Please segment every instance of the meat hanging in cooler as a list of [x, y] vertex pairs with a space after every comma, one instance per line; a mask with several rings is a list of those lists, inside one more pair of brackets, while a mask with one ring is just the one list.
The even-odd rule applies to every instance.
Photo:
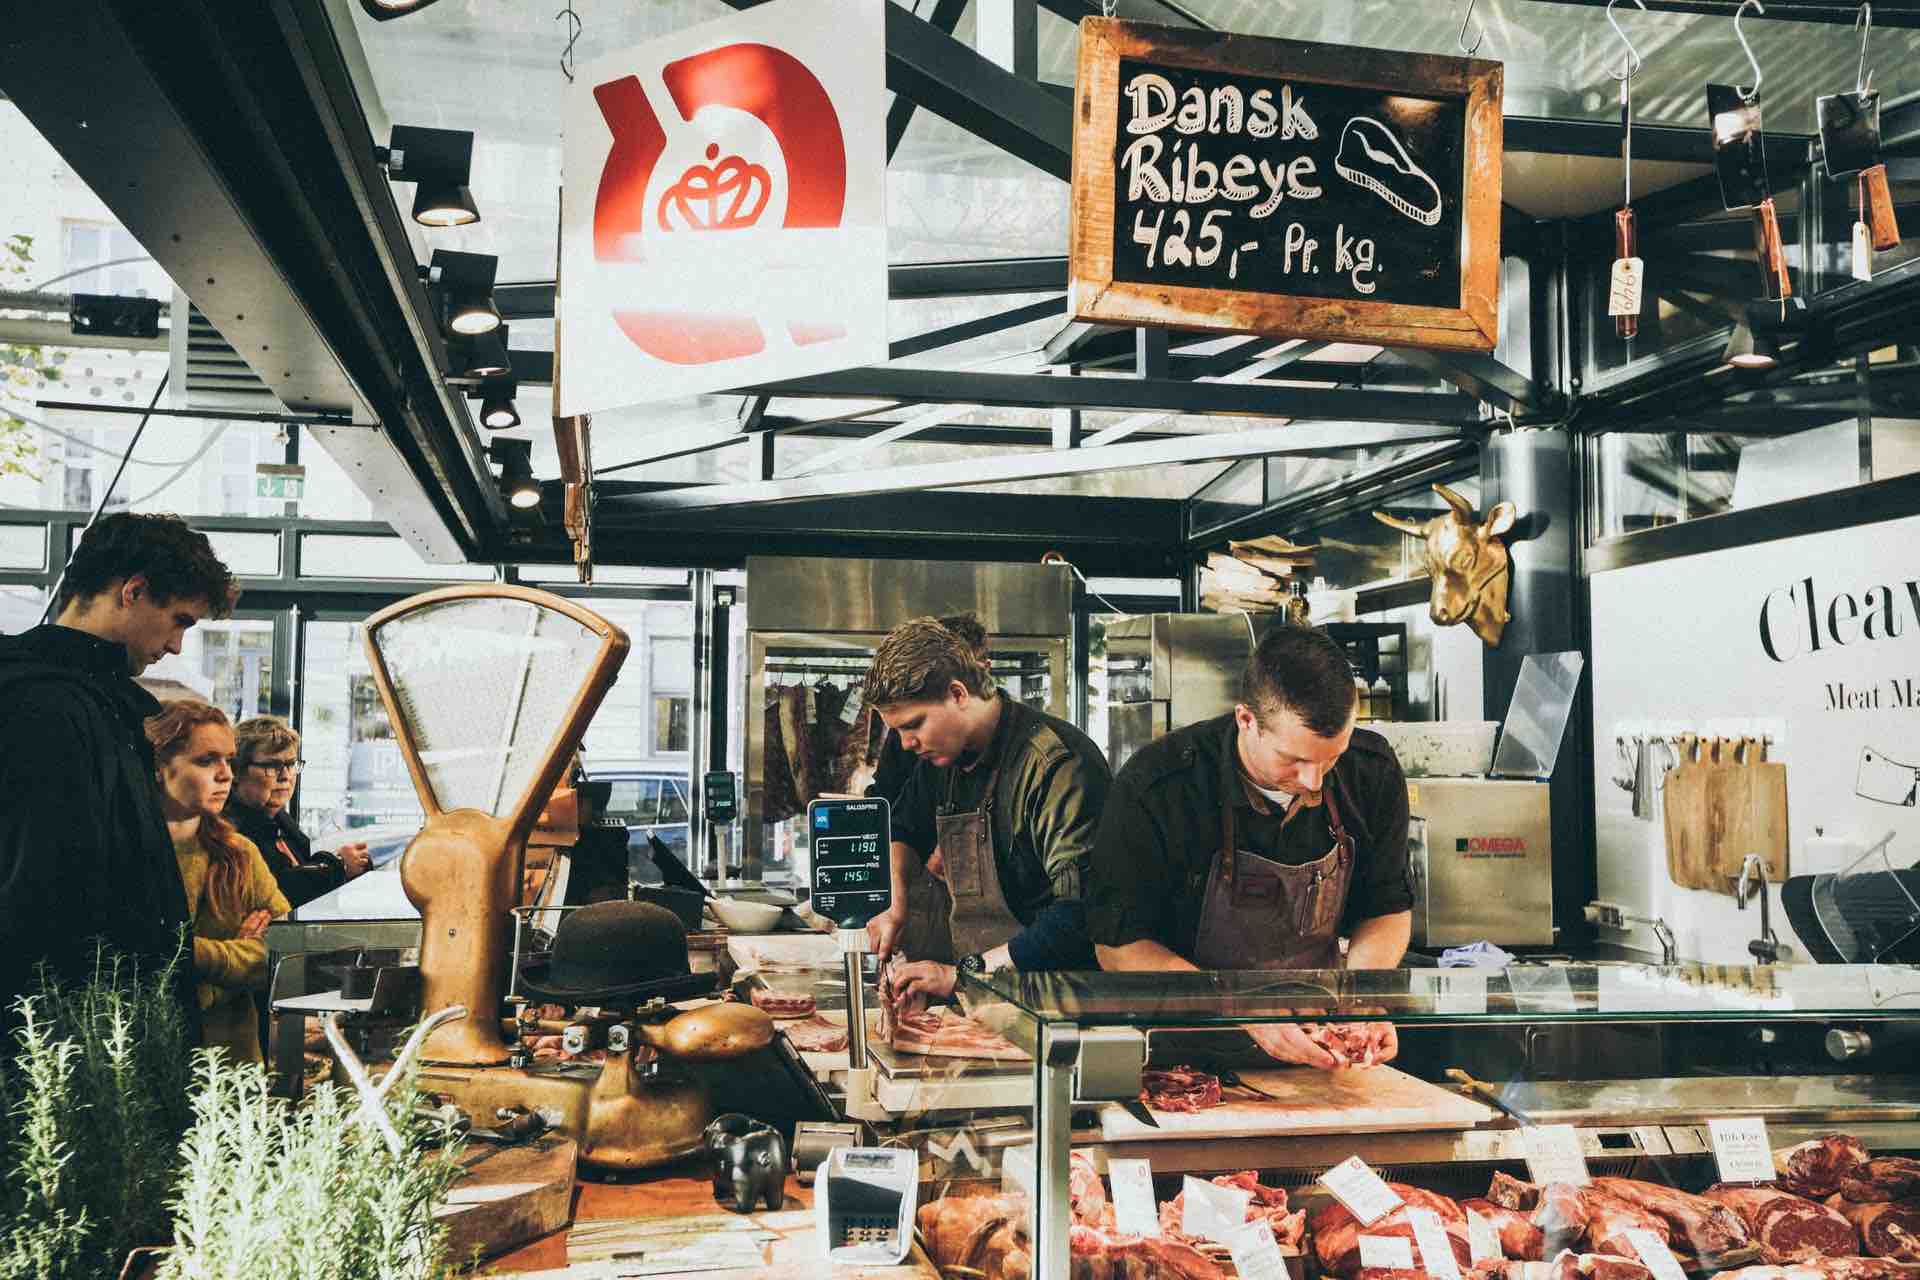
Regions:
[[1843, 1215], [1828, 1206], [1774, 1187], [1721, 1185], [1708, 1188], [1702, 1195], [1729, 1208], [1741, 1217], [1753, 1238], [1774, 1262], [1802, 1261], [1811, 1258], [1852, 1256], [1860, 1251], [1859, 1233]]
[[785, 748], [795, 791], [799, 803], [797, 811], [802, 811], [820, 794], [813, 759], [807, 714], [810, 692], [804, 685], [781, 689], [778, 711], [780, 738]]
[[805, 806], [797, 791], [781, 725], [782, 707], [787, 690], [776, 687], [767, 689], [764, 705], [764, 730], [762, 752], [762, 821], [769, 823], [781, 822], [802, 812]]

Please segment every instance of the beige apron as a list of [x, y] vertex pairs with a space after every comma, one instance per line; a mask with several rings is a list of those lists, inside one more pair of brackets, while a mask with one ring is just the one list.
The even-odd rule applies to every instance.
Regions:
[[1353, 874], [1354, 848], [1340, 818], [1331, 777], [1326, 780], [1323, 798], [1335, 842], [1329, 852], [1316, 861], [1296, 866], [1237, 848], [1234, 817], [1236, 791], [1242, 786], [1237, 769], [1235, 744], [1230, 729], [1222, 782], [1222, 845], [1209, 870], [1192, 962], [1204, 969], [1326, 969], [1338, 967], [1338, 932]]
[[937, 844], [945, 864], [945, 884], [920, 871], [930, 888], [921, 910], [916, 911], [913, 878], [909, 878], [909, 915], [904, 949], [910, 958], [954, 963], [959, 956], [990, 950], [1004, 944], [1024, 927], [1007, 904], [999, 879], [992, 837], [992, 813], [1006, 742], [1020, 709], [1011, 699], [1004, 700], [994, 748], [997, 755], [979, 809], [964, 813], [954, 813], [954, 793], [960, 771], [951, 770], [946, 802], [936, 816]]

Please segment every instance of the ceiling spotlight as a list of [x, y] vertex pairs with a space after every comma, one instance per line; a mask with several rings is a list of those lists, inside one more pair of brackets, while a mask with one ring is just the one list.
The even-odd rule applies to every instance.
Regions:
[[1771, 333], [1757, 332], [1745, 318], [1736, 321], [1723, 358], [1736, 369], [1751, 370], [1773, 369], [1777, 363], [1777, 350]]
[[494, 256], [443, 250], [435, 250], [428, 269], [428, 281], [432, 291], [437, 291], [443, 326], [452, 333], [469, 336], [490, 333], [503, 323], [492, 296], [497, 260]]
[[481, 422], [485, 427], [495, 430], [511, 429], [522, 424], [515, 402], [517, 383], [510, 377], [488, 379], [481, 389]]
[[436, 0], [361, 0], [361, 7], [369, 16], [378, 21], [385, 21], [404, 16], [425, 8], [432, 4]]
[[450, 338], [448, 346], [453, 373], [457, 376], [475, 379], [503, 378], [511, 373], [511, 358], [508, 348], [509, 326], [502, 325], [489, 332], [471, 336], [455, 335]]
[[388, 148], [376, 148], [376, 157], [386, 168], [391, 180], [418, 184], [411, 215], [416, 222], [428, 227], [444, 227], [477, 223], [480, 217], [468, 186], [474, 137], [472, 132], [401, 126], [393, 127]]
[[540, 500], [540, 489], [532, 474], [530, 461], [531, 441], [505, 438], [493, 441], [488, 447], [489, 457], [501, 467], [501, 481], [502, 491], [509, 504], [516, 509], [527, 510], [537, 507]]

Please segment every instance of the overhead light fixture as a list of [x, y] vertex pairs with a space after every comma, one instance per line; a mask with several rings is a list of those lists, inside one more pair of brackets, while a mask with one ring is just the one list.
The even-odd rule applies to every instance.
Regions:
[[501, 326], [502, 319], [492, 297], [497, 260], [495, 256], [436, 249], [432, 255], [427, 276], [431, 290], [437, 294], [443, 328], [452, 333], [468, 337], [488, 333]]
[[472, 132], [395, 125], [387, 148], [376, 148], [376, 158], [386, 168], [391, 181], [417, 183], [411, 217], [418, 223], [431, 228], [472, 224], [480, 218], [468, 185], [474, 136]]
[[385, 21], [404, 16], [430, 6], [436, 0], [361, 0], [361, 7], [369, 16], [378, 21]]
[[481, 422], [484, 427], [494, 430], [510, 429], [522, 425], [515, 402], [517, 383], [510, 377], [497, 377], [486, 380], [481, 389]]
[[1772, 334], [1763, 330], [1758, 332], [1745, 316], [1737, 319], [1724, 355], [1726, 362], [1737, 369], [1756, 371], [1775, 368], [1777, 362], [1777, 349]]
[[453, 335], [449, 341], [449, 351], [454, 376], [483, 380], [509, 376], [512, 371], [509, 347], [509, 327], [504, 324], [489, 332], [472, 336]]
[[492, 461], [500, 466], [502, 492], [510, 506], [520, 510], [529, 510], [538, 506], [540, 499], [539, 487], [533, 476], [530, 463], [531, 441], [504, 438], [493, 441], [488, 447], [488, 454]]

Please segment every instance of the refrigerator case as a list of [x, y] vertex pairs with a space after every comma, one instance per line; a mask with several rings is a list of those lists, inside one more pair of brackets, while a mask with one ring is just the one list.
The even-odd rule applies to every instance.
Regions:
[[1420, 947], [1447, 947], [1485, 940], [1504, 946], [1545, 946], [1553, 943], [1550, 787], [1542, 781], [1466, 778], [1423, 778], [1410, 781], [1409, 867], [1414, 897], [1412, 943]]

